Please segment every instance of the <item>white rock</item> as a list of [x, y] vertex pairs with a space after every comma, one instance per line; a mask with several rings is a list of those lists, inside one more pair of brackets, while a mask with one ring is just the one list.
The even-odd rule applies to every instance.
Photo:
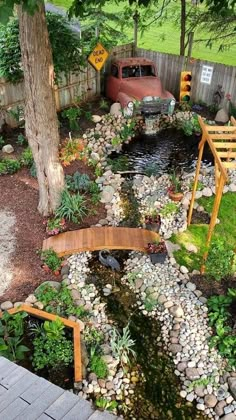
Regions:
[[92, 119], [94, 123], [98, 123], [101, 122], [102, 118], [101, 116], [97, 115], [92, 115]]
[[187, 267], [183, 266], [180, 267], [180, 272], [183, 274], [187, 274], [189, 271]]
[[8, 144], [6, 145], [4, 145], [2, 149], [2, 152], [5, 153], [10, 154], [14, 152], [14, 149], [12, 145]]

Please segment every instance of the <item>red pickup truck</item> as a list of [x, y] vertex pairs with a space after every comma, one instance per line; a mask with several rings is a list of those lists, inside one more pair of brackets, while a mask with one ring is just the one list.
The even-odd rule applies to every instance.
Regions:
[[175, 105], [175, 98], [171, 93], [163, 89], [160, 79], [157, 74], [157, 70], [153, 61], [139, 57], [134, 57], [132, 58], [126, 58], [118, 59], [112, 62], [110, 73], [107, 80], [106, 87], [106, 96], [112, 100], [121, 104], [125, 114], [129, 116], [133, 114], [134, 109], [138, 109], [143, 115], [153, 115], [162, 113], [169, 114], [173, 113]]

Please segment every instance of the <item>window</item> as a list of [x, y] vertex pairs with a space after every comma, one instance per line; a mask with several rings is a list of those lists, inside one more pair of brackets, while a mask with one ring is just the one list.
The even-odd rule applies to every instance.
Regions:
[[112, 65], [111, 70], [111, 75], [114, 77], [118, 78], [118, 67], [116, 65]]

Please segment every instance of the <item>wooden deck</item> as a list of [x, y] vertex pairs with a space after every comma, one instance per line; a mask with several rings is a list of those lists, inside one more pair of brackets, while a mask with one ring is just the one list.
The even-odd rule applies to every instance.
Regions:
[[146, 248], [148, 243], [159, 240], [159, 234], [151, 231], [139, 228], [111, 227], [94, 227], [90, 228], [73, 231], [65, 232], [55, 236], [53, 236], [43, 241], [43, 250], [46, 250], [50, 248], [54, 249], [59, 256], [64, 256], [85, 251], [92, 251], [104, 249], [131, 250], [146, 252]]
[[3, 420], [68, 420], [118, 420], [118, 417], [112, 415], [106, 411], [102, 412], [94, 409], [90, 403], [82, 398], [51, 383], [43, 378], [37, 376], [24, 368], [17, 365], [0, 356], [0, 419]]

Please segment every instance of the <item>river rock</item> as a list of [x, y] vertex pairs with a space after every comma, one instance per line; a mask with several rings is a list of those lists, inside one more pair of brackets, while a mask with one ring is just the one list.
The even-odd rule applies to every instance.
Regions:
[[178, 362], [177, 369], [181, 372], [182, 372], [186, 369], [187, 365], [187, 363], [185, 362], [180, 362], [179, 364]]
[[202, 385], [198, 385], [200, 386], [196, 386], [194, 389], [195, 392], [198, 397], [203, 397], [205, 396], [205, 392], [203, 391], [205, 391], [205, 387]]
[[213, 193], [212, 192], [211, 188], [209, 187], [205, 187], [202, 191], [202, 195], [207, 197], [211, 197]]
[[117, 103], [113, 103], [110, 108], [110, 113], [111, 115], [115, 115], [117, 116], [122, 115], [121, 107], [120, 103], [116, 102]]
[[180, 267], [180, 272], [183, 274], [187, 274], [189, 271], [187, 267], [183, 266]]
[[220, 109], [217, 113], [215, 117], [215, 122], [218, 123], [224, 123], [224, 124], [228, 122], [229, 118], [228, 113], [225, 109], [221, 108], [223, 109]]
[[101, 197], [100, 201], [103, 203], [110, 203], [112, 199], [115, 192], [115, 190], [111, 185], [110, 187], [109, 185], [104, 187], [102, 193], [101, 192]]
[[230, 413], [228, 414], [224, 415], [226, 416], [221, 417], [221, 420], [235, 420], [236, 419], [236, 415], [234, 413]]
[[187, 251], [193, 253], [197, 253], [198, 251], [197, 247], [193, 244], [189, 243], [185, 244], [185, 247]]
[[206, 406], [211, 408], [215, 407], [218, 401], [215, 395], [211, 394], [207, 394], [204, 399], [204, 402]]
[[180, 352], [181, 352], [182, 348], [183, 347], [179, 344], [170, 344], [169, 349], [172, 353], [172, 354], [176, 354]]
[[139, 279], [136, 279], [135, 284], [135, 288], [136, 290], [140, 289], [144, 282], [145, 281], [141, 278], [137, 278]]
[[187, 288], [191, 291], [195, 291], [196, 289], [196, 285], [193, 283], [192, 282], [188, 282], [186, 285]]
[[234, 377], [230, 377], [228, 378], [228, 382], [229, 388], [231, 393], [235, 400], [236, 398], [236, 378]]
[[2, 149], [2, 152], [5, 153], [10, 154], [14, 152], [14, 149], [12, 145], [8, 144], [6, 145], [4, 145]]
[[10, 301], [6, 301], [1, 304], [1, 309], [4, 310], [8, 310], [12, 308], [13, 308], [13, 303]]
[[184, 316], [184, 312], [181, 306], [177, 305], [173, 306], [169, 309], [169, 311], [173, 317], [182, 318]]
[[191, 380], [194, 380], [199, 378], [200, 377], [199, 373], [198, 368], [186, 368], [185, 373], [186, 371], [186, 377]]
[[226, 406], [226, 402], [227, 401], [223, 400], [219, 402], [218, 403], [215, 407], [214, 410], [216, 414], [216, 415], [221, 416], [224, 414], [224, 407]]
[[[42, 287], [47, 286], [51, 287], [57, 290], [59, 290], [61, 287], [61, 283], [54, 281], [46, 281], [42, 283], [41, 282], [40, 286], [37, 287], [34, 293], [38, 294], [36, 293], [41, 290]], [[63, 269], [62, 270], [67, 267], [69, 266], [65, 266], [61, 268]], [[67, 270], [66, 274], [70, 273], [69, 272], [69, 270]]]
[[94, 152], [92, 152], [90, 156], [90, 158], [94, 161], [98, 162], [100, 159], [100, 155], [98, 153]]
[[92, 120], [94, 123], [98, 123], [101, 122], [102, 118], [100, 115], [92, 115]]

